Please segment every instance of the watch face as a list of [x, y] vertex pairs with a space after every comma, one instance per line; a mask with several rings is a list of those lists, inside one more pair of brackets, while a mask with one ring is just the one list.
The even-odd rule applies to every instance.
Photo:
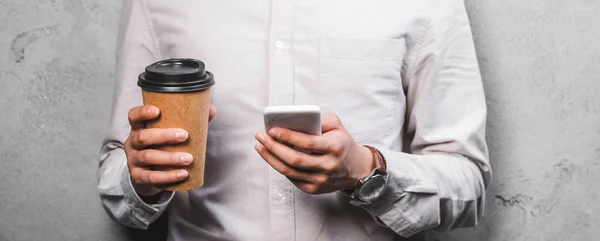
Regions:
[[376, 175], [366, 181], [360, 189], [358, 194], [359, 194], [360, 199], [364, 201], [371, 201], [379, 197], [384, 190], [386, 186], [386, 181], [384, 177], [380, 175]]

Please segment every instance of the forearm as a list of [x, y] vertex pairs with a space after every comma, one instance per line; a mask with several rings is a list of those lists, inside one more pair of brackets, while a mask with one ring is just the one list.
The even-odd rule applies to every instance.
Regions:
[[485, 197], [484, 175], [487, 171], [479, 168], [473, 161], [464, 156], [442, 153], [434, 153], [422, 155], [414, 155], [390, 150], [380, 149], [387, 161], [388, 171], [388, 185], [385, 192], [375, 201], [370, 204], [357, 204], [368, 210], [371, 214], [388, 227], [404, 237], [408, 237], [425, 230], [434, 228], [440, 230], [444, 230], [475, 225], [482, 216]]
[[415, 45], [415, 58], [408, 63], [403, 80], [406, 97], [406, 110], [403, 136], [410, 137], [410, 143], [406, 148], [411, 154], [389, 150], [396, 148], [387, 146], [380, 149], [387, 162], [389, 176], [387, 190], [374, 203], [363, 206], [384, 224], [399, 234], [406, 237], [428, 229], [448, 230], [456, 228], [476, 225], [483, 215], [485, 189], [491, 180], [491, 173], [485, 136], [486, 117], [487, 113], [481, 77], [478, 66], [467, 13], [463, 1], [434, 1], [430, 17], [419, 44]]

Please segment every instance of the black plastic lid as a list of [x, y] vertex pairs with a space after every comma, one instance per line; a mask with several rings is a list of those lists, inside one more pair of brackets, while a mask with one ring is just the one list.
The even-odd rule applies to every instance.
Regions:
[[190, 92], [203, 90], [211, 87], [215, 82], [212, 73], [205, 70], [205, 65], [202, 61], [194, 59], [167, 59], [152, 64], [146, 67], [145, 72], [140, 74], [138, 78], [138, 86], [148, 91], [157, 92]]

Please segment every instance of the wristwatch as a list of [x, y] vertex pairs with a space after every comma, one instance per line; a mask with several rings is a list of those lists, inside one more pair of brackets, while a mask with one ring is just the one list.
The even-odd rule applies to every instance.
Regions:
[[384, 158], [380, 152], [374, 147], [364, 145], [372, 152], [376, 167], [372, 172], [365, 177], [360, 180], [357, 187], [351, 195], [352, 198], [360, 201], [365, 203], [369, 203], [377, 198], [384, 192], [387, 185], [387, 172], [386, 163]]

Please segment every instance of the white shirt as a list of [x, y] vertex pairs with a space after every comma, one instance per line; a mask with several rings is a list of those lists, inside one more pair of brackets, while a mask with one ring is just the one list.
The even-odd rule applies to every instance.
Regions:
[[[104, 205], [115, 219], [128, 226], [145, 228], [169, 207], [169, 240], [401, 240], [428, 229], [445, 230], [477, 224], [483, 214], [485, 190], [491, 175], [485, 138], [486, 108], [482, 85], [467, 15], [462, 0], [408, 0], [404, 1], [314, 0], [215, 1], [201, 0], [124, 0], [117, 58], [117, 78], [110, 129], [106, 136], [100, 162], [99, 191]], [[128, 109], [142, 104], [141, 92], [135, 81], [145, 66], [159, 60], [177, 57], [195, 58], [204, 61], [215, 77], [211, 100], [219, 112], [209, 126], [205, 186], [188, 192], [166, 193], [158, 204], [148, 205], [135, 194], [130, 183], [123, 146], [130, 130], [127, 115]], [[264, 129], [262, 111], [265, 106], [311, 104], [319, 105], [323, 111], [337, 114], [356, 142], [376, 146], [386, 159], [389, 173], [387, 190], [374, 203], [353, 205], [347, 196], [339, 192], [320, 195], [305, 194], [269, 166], [254, 150], [254, 133]]]

